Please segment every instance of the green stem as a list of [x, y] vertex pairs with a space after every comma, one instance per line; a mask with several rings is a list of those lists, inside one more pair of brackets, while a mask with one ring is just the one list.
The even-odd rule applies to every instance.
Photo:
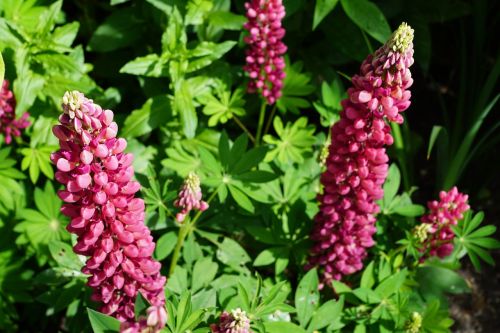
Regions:
[[169, 276], [172, 276], [178, 261], [179, 260], [180, 252], [183, 246], [185, 239], [188, 234], [189, 229], [190, 225], [188, 219], [180, 228], [179, 233], [174, 251], [171, 262], [169, 270]]
[[[197, 212], [193, 219], [189, 220], [189, 219], [183, 224], [180, 226], [179, 233], [169, 269], [169, 276], [171, 276], [174, 271], [180, 256], [180, 252], [183, 246], [185, 239], [190, 233], [193, 229], [194, 231], [195, 224], [201, 215], [203, 211], [197, 211]], [[218, 187], [210, 196], [207, 201], [208, 204], [214, 199], [219, 189]]]
[[265, 136], [268, 132], [270, 128], [272, 122], [276, 112], [277, 107], [275, 103], [274, 105], [271, 112], [270, 117], [269, 117], [265, 127], [263, 135]]
[[255, 138], [243, 123], [239, 119], [239, 118], [234, 115], [233, 114], [233, 118], [237, 125], [245, 132], [253, 143], [257, 142], [256, 141]]
[[392, 133], [393, 135], [395, 148], [397, 157], [399, 161], [400, 166], [403, 180], [403, 185], [405, 190], [408, 191], [410, 188], [409, 174], [408, 171], [406, 157], [404, 147], [404, 143], [400, 128], [398, 124], [391, 122]]
[[255, 146], [259, 146], [261, 141], [262, 130], [263, 128], [265, 116], [265, 112], [267, 104], [266, 103], [263, 99], [260, 111], [258, 124], [257, 131], [255, 138]]

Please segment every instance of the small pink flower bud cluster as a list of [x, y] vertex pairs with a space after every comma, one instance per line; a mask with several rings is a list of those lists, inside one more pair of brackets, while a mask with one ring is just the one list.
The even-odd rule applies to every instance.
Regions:
[[428, 202], [429, 213], [421, 218], [421, 222], [429, 226], [427, 229], [427, 236], [424, 241], [422, 251], [425, 257], [437, 256], [443, 258], [450, 255], [453, 250], [453, 245], [454, 233], [451, 227], [463, 218], [463, 214], [470, 209], [468, 202], [468, 195], [460, 193], [455, 186], [449, 192], [441, 191], [439, 195], [440, 199]]
[[246, 52], [246, 64], [243, 69], [249, 74], [250, 80], [248, 87], [248, 91], [252, 93], [259, 91], [268, 104], [274, 104], [281, 96], [281, 92], [283, 85], [285, 63], [283, 55], [286, 51], [288, 47], [281, 41], [285, 34], [285, 30], [282, 26], [282, 20], [285, 16], [285, 8], [282, 3], [282, 0], [252, 0], [244, 4], [247, 11], [246, 15], [248, 20], [244, 27], [250, 34], [243, 39], [249, 46]]
[[177, 198], [174, 203], [174, 207], [181, 208], [181, 210], [176, 216], [177, 221], [180, 222], [184, 221], [184, 220], [191, 210], [198, 210], [203, 212], [209, 207], [207, 202], [202, 200], [202, 193], [200, 185], [200, 179], [194, 172], [190, 172], [188, 176], [185, 180]]
[[167, 313], [164, 306], [151, 306], [146, 310], [147, 314], [146, 318], [142, 317], [136, 322], [122, 322], [120, 326], [120, 333], [151, 333], [160, 332], [163, 327], [165, 327], [168, 318]]
[[224, 311], [220, 316], [219, 324], [212, 324], [211, 327], [212, 333], [251, 333], [250, 328], [250, 321], [245, 312], [238, 308], [230, 312]]
[[15, 111], [16, 103], [15, 98], [13, 92], [9, 88], [9, 82], [5, 79], [0, 90], [0, 134], [3, 134], [5, 137], [5, 142], [9, 145], [12, 141], [12, 136], [19, 137], [21, 134], [21, 130], [27, 128], [30, 124], [28, 119], [29, 113], [24, 113], [19, 119], [15, 119]]
[[393, 144], [390, 127], [385, 120], [403, 123], [403, 118], [400, 113], [409, 108], [411, 95], [408, 89], [413, 82], [409, 68], [413, 63], [413, 30], [403, 23], [394, 33], [388, 42], [362, 63], [360, 73], [352, 78], [353, 87], [348, 89], [348, 98], [342, 101], [341, 119], [332, 126], [329, 153], [326, 163], [326, 171], [320, 176], [324, 191], [318, 198], [320, 202], [320, 212], [316, 215], [311, 237], [314, 242], [306, 269], [317, 266], [321, 268], [323, 282], [329, 284], [333, 279], [338, 280], [344, 275], [351, 274], [362, 269], [363, 261], [367, 254], [366, 249], [375, 244], [372, 235], [376, 232], [374, 215], [380, 211], [375, 201], [383, 197], [382, 187], [387, 175], [388, 167], [388, 159], [385, 146]]
[[52, 154], [51, 159], [57, 167], [56, 179], [66, 187], [57, 193], [65, 203], [60, 211], [72, 219], [67, 227], [68, 231], [79, 236], [74, 249], [75, 253], [89, 257], [82, 271], [89, 276], [88, 285], [94, 289], [93, 300], [103, 303], [101, 311], [122, 321], [134, 321], [134, 304], [138, 291], [155, 307], [164, 307], [164, 287], [166, 279], [160, 272], [161, 264], [152, 258], [155, 244], [149, 230], [144, 224], [144, 201], [134, 196], [140, 189], [140, 184], [133, 180], [134, 172], [132, 165], [133, 155], [124, 153], [127, 143], [125, 139], [116, 137], [118, 129], [112, 110], [105, 110], [77, 91], [64, 94], [62, 107], [64, 112], [59, 118], [60, 124], [53, 127], [53, 133], [60, 141], [60, 150]]

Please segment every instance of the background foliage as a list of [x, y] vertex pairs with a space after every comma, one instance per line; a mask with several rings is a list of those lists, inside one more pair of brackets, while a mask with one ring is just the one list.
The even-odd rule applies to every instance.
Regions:
[[[11, 146], [0, 145], [0, 330], [40, 332], [55, 331], [75, 332], [116, 330], [118, 322], [95, 311], [81, 269], [84, 259], [71, 252], [72, 239], [65, 229], [68, 220], [59, 213], [60, 203], [49, 158], [58, 143], [50, 131], [60, 111], [60, 98], [66, 90], [78, 89], [104, 106], [115, 110], [122, 134], [129, 142], [128, 150], [136, 155], [134, 164], [147, 206], [147, 222], [157, 240], [156, 257], [168, 271], [179, 232], [172, 203], [183, 177], [196, 169], [212, 206], [191, 225], [177, 266], [172, 267], [167, 286], [169, 321], [165, 332], [206, 332], [220, 310], [240, 307], [250, 314], [255, 332], [404, 332], [414, 311], [423, 315], [422, 332], [447, 332], [451, 326], [446, 294], [468, 292], [468, 286], [456, 271], [460, 266], [459, 259], [467, 255], [478, 270], [482, 260], [494, 264], [487, 250], [499, 246], [490, 236], [495, 232], [494, 226], [479, 226], [485, 215], [470, 212], [456, 229], [457, 240], [454, 254], [445, 261], [430, 261], [421, 266], [409, 231], [424, 212], [423, 203], [435, 197], [436, 191], [458, 185], [472, 196], [472, 207], [490, 200], [498, 184], [498, 150], [500, 120], [496, 111], [500, 65], [495, 33], [498, 29], [498, 5], [487, 1], [315, 0], [284, 0], [287, 13], [284, 23], [288, 50], [283, 96], [274, 107], [268, 107], [262, 138], [255, 136], [260, 105], [258, 96], [245, 94], [243, 26], [245, 21], [243, 1], [215, 0], [74, 1], [4, 0], [0, 2], [0, 48], [5, 66], [5, 77], [11, 82], [17, 100], [16, 115], [29, 111], [33, 125]], [[377, 243], [363, 273], [333, 284], [336, 298], [328, 287], [320, 295], [316, 270], [305, 273], [303, 268], [309, 246], [308, 235], [317, 207], [315, 196], [319, 189], [322, 153], [328, 142], [328, 129], [336, 120], [351, 76], [368, 53], [379, 47], [401, 21], [407, 21], [415, 30], [415, 54], [413, 102], [403, 126], [393, 128], [397, 144], [390, 152], [395, 163], [391, 168], [378, 221]]]

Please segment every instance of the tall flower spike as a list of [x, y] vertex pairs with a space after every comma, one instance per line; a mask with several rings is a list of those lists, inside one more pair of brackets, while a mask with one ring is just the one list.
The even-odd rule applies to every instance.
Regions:
[[194, 172], [190, 172], [185, 180], [176, 200], [175, 199], [174, 206], [182, 209], [176, 216], [177, 222], [182, 222], [191, 210], [205, 211], [209, 207], [207, 202], [202, 200], [202, 193], [200, 185], [200, 179]]
[[455, 225], [462, 219], [465, 212], [470, 209], [468, 202], [468, 195], [460, 193], [455, 186], [449, 192], [441, 191], [439, 195], [440, 199], [428, 202], [429, 213], [423, 216], [421, 220], [423, 223], [415, 228], [421, 228], [425, 227], [427, 231], [426, 237], [422, 241], [422, 251], [424, 254], [423, 260], [427, 257], [436, 256], [443, 258], [451, 254], [453, 250], [453, 245], [454, 233], [451, 227]]
[[104, 110], [81, 93], [75, 91], [64, 94], [62, 107], [64, 112], [59, 118], [60, 124], [53, 127], [53, 133], [60, 141], [60, 150], [51, 155], [51, 160], [58, 167], [54, 177], [66, 187], [57, 193], [65, 203], [60, 211], [72, 219], [67, 229], [78, 236], [74, 249], [75, 253], [89, 257], [82, 271], [89, 276], [88, 285], [94, 289], [92, 299], [102, 303], [101, 312], [113, 316], [124, 322], [134, 323], [134, 304], [138, 291], [152, 304], [152, 313], [156, 313], [156, 322], [146, 320], [151, 332], [157, 332], [164, 325], [166, 314], [164, 307], [164, 286], [167, 279], [160, 274], [161, 264], [152, 258], [155, 244], [149, 230], [144, 224], [144, 201], [134, 196], [140, 189], [140, 184], [133, 180], [134, 172], [132, 165], [133, 155], [124, 153], [127, 143], [125, 139], [116, 137], [119, 126], [113, 121], [114, 113], [110, 110]]
[[394, 33], [389, 41], [363, 62], [360, 68], [360, 73], [352, 77], [352, 87], [348, 89], [348, 98], [342, 101], [342, 110], [339, 121], [331, 127], [331, 143], [326, 163], [326, 171], [320, 176], [324, 192], [317, 197], [320, 202], [320, 212], [316, 215], [311, 237], [314, 243], [310, 251], [309, 263], [305, 268], [320, 267], [323, 284], [339, 279], [362, 269], [368, 248], [375, 244], [372, 235], [376, 232], [374, 215], [380, 210], [375, 201], [383, 197], [382, 186], [387, 176], [388, 160], [385, 147], [393, 143], [390, 127], [385, 120], [402, 124], [403, 120], [401, 113], [409, 107], [411, 94], [408, 89], [413, 82], [409, 68], [413, 63], [413, 47], [412, 42], [413, 30], [404, 22]]
[[212, 333], [251, 333], [250, 328], [250, 321], [246, 314], [246, 312], [241, 310], [242, 309], [238, 308], [229, 312], [225, 311], [221, 314], [219, 324], [212, 324], [211, 327]]
[[248, 44], [248, 48], [246, 52], [246, 64], [243, 69], [248, 73], [250, 80], [248, 87], [248, 92], [253, 93], [258, 91], [267, 101], [268, 104], [274, 104], [281, 96], [281, 92], [283, 85], [285, 62], [283, 56], [287, 49], [286, 45], [281, 41], [285, 34], [285, 30], [282, 26], [282, 20], [285, 16], [285, 8], [282, 3], [282, 0], [252, 0], [245, 3], [247, 22], [244, 27], [250, 34], [243, 40]]
[[9, 82], [5, 79], [0, 90], [0, 134], [3, 134], [5, 137], [5, 142], [9, 145], [12, 141], [12, 136], [18, 137], [21, 135], [21, 131], [26, 128], [30, 125], [28, 118], [30, 114], [26, 112], [18, 119], [15, 118], [15, 111], [16, 103], [15, 98], [13, 92], [9, 88]]

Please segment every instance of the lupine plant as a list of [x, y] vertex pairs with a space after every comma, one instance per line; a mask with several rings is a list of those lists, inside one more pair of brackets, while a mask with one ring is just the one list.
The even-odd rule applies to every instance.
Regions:
[[[439, 163], [436, 172], [420, 141], [429, 134], [419, 118], [433, 126], [421, 92], [426, 86], [436, 57], [431, 57], [429, 24], [463, 18], [471, 11], [465, 2], [435, 1], [442, 13], [438, 19], [423, 4], [398, 1], [341, 0], [337, 1], [226, 0], [65, 2], [64, 1], [0, 1], [0, 332], [238, 333], [450, 332], [455, 324], [449, 310], [450, 295], [472, 292], [463, 272], [471, 266], [480, 273], [483, 262], [494, 265], [493, 251], [500, 247], [491, 215], [477, 210], [488, 202], [484, 197], [469, 196], [468, 182], [459, 182], [465, 160], [480, 126], [497, 101], [489, 97], [499, 72], [496, 62], [478, 103], [479, 119], [462, 143], [455, 137], [466, 125], [453, 126], [445, 120], [459, 153], [453, 163]], [[436, 142], [441, 153], [446, 131], [435, 128], [430, 135], [428, 155]], [[421, 175], [416, 175], [413, 161], [424, 167]]]

